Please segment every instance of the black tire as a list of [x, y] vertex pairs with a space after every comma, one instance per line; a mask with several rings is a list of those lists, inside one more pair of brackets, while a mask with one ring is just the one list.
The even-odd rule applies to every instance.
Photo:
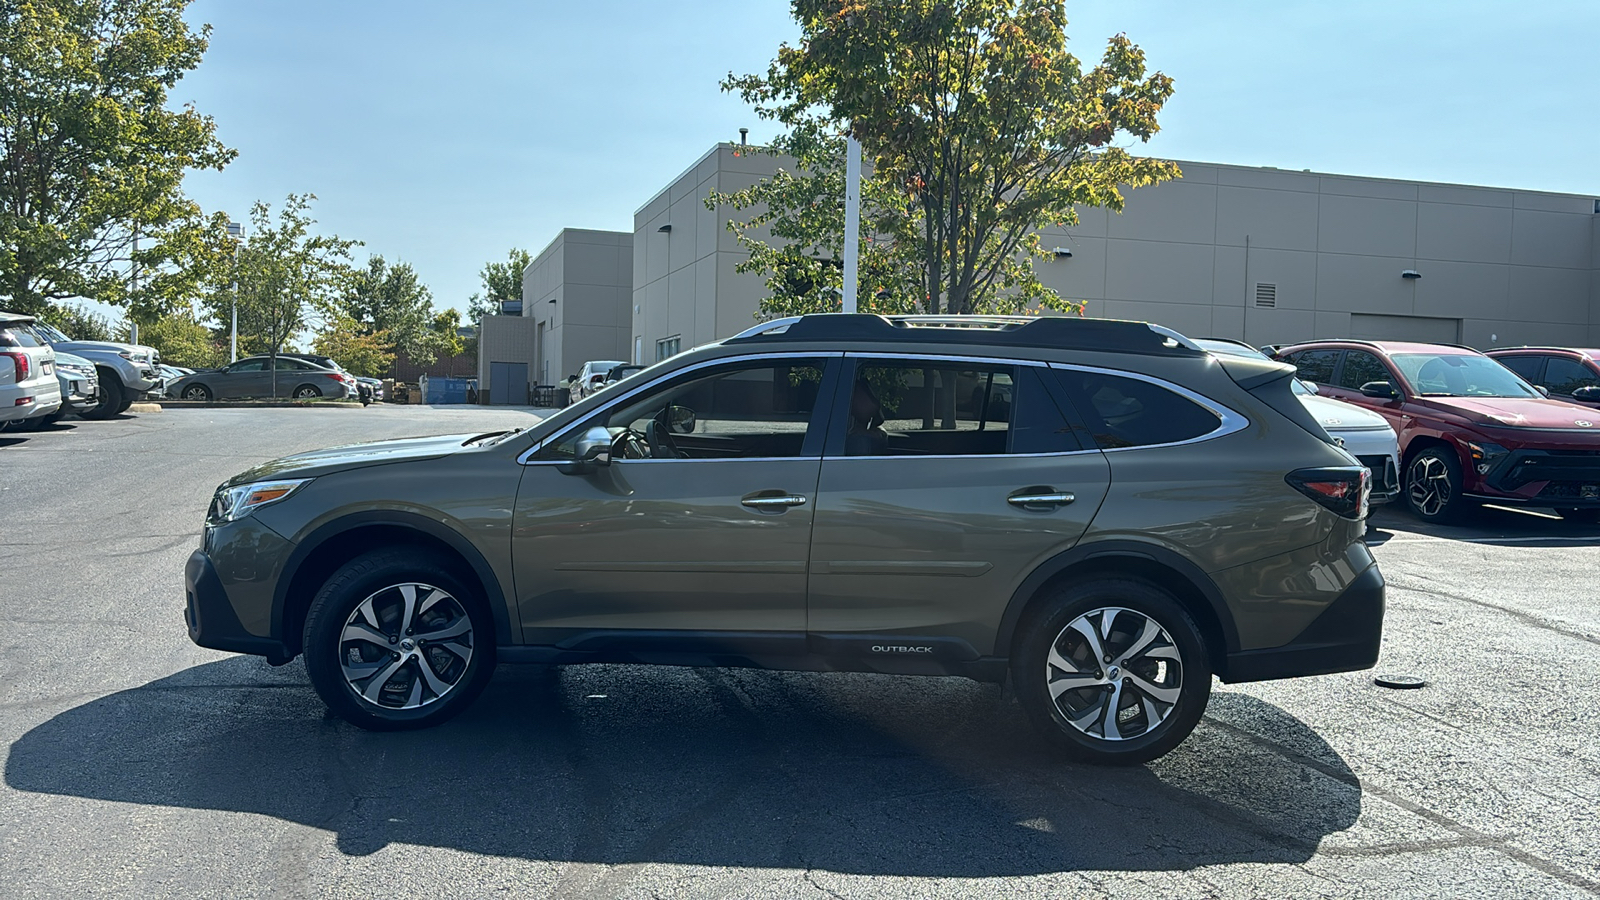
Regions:
[[197, 402], [209, 402], [213, 396], [209, 388], [203, 384], [192, 384], [184, 386], [180, 394], [178, 399]]
[[[1192, 617], [1171, 594], [1143, 580], [1121, 577], [1108, 577], [1067, 585], [1040, 599], [1022, 623], [1014, 646], [1011, 675], [1016, 695], [1033, 725], [1042, 736], [1077, 761], [1106, 765], [1128, 765], [1146, 762], [1168, 753], [1188, 736], [1203, 715], [1211, 692], [1212, 668], [1203, 638]], [[1094, 644], [1082, 633], [1068, 628], [1080, 619], [1093, 623]], [[1159, 633], [1137, 650], [1145, 621], [1157, 625]], [[1103, 657], [1090, 660], [1095, 644], [1118, 665], [1108, 664]], [[1117, 698], [1116, 714], [1108, 719], [1105, 713], [1113, 697]], [[1108, 634], [1101, 636], [1106, 614], [1112, 616]], [[1052, 690], [1082, 680], [1084, 687]], [[1051, 661], [1052, 651], [1068, 669]]]
[[291, 396], [295, 399], [313, 399], [323, 396], [322, 391], [314, 385], [308, 384], [302, 384], [294, 389]]
[[133, 404], [137, 398], [131, 393], [125, 392], [124, 396], [117, 408], [115, 413], [119, 415], [126, 412]]
[[100, 392], [95, 406], [80, 413], [80, 417], [89, 420], [104, 420], [116, 415], [120, 410], [125, 391], [117, 374], [109, 368], [97, 367]]
[[1463, 495], [1463, 483], [1460, 465], [1453, 451], [1444, 447], [1435, 446], [1425, 448], [1407, 460], [1403, 482], [1403, 491], [1408, 509], [1422, 521], [1438, 524], [1449, 524], [1461, 521], [1473, 506]]
[[1591, 525], [1600, 524], [1600, 508], [1557, 508], [1557, 512], [1564, 520], [1578, 524]]
[[[425, 728], [442, 723], [469, 705], [485, 687], [495, 665], [494, 623], [478, 591], [457, 577], [442, 560], [411, 548], [393, 548], [366, 553], [340, 568], [323, 586], [310, 606], [303, 633], [304, 662], [313, 685], [329, 708], [350, 723], [367, 730], [383, 731]], [[411, 587], [416, 608], [433, 595], [423, 590], [441, 590], [448, 596], [429, 609], [437, 616], [448, 616], [443, 625], [428, 622], [440, 634], [467, 622], [465, 646], [470, 658], [461, 659], [462, 639], [453, 636], [426, 645], [419, 634], [416, 646], [410, 646], [411, 634], [402, 632], [405, 587]], [[381, 625], [388, 644], [370, 640], [343, 640], [347, 627], [359, 614], [362, 624]], [[369, 700], [346, 675], [345, 661], [374, 673], [360, 686], [377, 697]], [[370, 599], [378, 622], [357, 611]], [[446, 686], [442, 694], [434, 694], [427, 686], [436, 682]], [[428, 666], [434, 678], [426, 679], [418, 666]], [[425, 621], [419, 613], [414, 625]]]

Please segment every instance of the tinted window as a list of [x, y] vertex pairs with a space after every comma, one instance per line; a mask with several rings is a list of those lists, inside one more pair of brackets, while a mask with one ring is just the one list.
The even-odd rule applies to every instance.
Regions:
[[572, 459], [577, 439], [592, 427], [605, 427], [615, 439], [613, 461], [641, 458], [711, 459], [801, 457], [821, 384], [824, 361], [799, 359], [780, 364], [754, 363], [688, 374], [604, 409], [537, 453], [538, 459]]
[[1311, 382], [1321, 384], [1331, 384], [1340, 350], [1306, 350], [1286, 355], [1285, 360], [1296, 366], [1298, 377]]
[[266, 360], [255, 359], [257, 360], [244, 360], [230, 365], [227, 370], [229, 374], [248, 372], [260, 372], [265, 370]]
[[1392, 377], [1382, 362], [1372, 353], [1352, 350], [1347, 352], [1342, 369], [1338, 377], [1337, 386], [1357, 391], [1366, 383], [1377, 381], [1392, 381]]
[[1524, 355], [1520, 356], [1495, 357], [1496, 361], [1531, 383], [1538, 383], [1540, 367], [1544, 358], [1536, 355]]
[[862, 360], [856, 368], [846, 410], [842, 410], [842, 435], [829, 452], [852, 456], [951, 456], [1063, 452], [1084, 449], [1034, 368], [915, 360], [886, 361]]
[[1548, 362], [1544, 377], [1543, 384], [1554, 394], [1569, 395], [1578, 388], [1600, 384], [1600, 379], [1585, 365], [1575, 360], [1562, 357], [1551, 357]]
[[1082, 416], [1093, 439], [1103, 449], [1173, 443], [1200, 437], [1218, 429], [1222, 422], [1216, 414], [1183, 396], [1156, 384], [1138, 379], [1082, 370], [1063, 369], [1054, 371]]
[[38, 347], [42, 345], [31, 332], [25, 324], [6, 328], [0, 328], [0, 346], [15, 347]]

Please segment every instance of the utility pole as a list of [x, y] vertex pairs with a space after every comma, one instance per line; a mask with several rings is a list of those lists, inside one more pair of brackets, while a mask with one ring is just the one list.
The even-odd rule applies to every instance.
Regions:
[[859, 227], [861, 144], [852, 136], [847, 134], [847, 143], [844, 244], [843, 251], [843, 313], [857, 313], [857, 306]]
[[243, 227], [240, 223], [230, 222], [226, 225], [227, 234], [233, 242], [234, 255], [232, 276], [231, 299], [230, 363], [237, 361], [237, 299], [238, 281], [239, 247], [244, 235]]
[[[130, 277], [132, 292], [135, 296], [138, 291], [138, 280], [139, 276], [137, 258], [139, 246], [139, 229], [135, 226], [132, 237], [132, 253], [130, 257]], [[137, 319], [130, 315], [130, 343], [137, 346], [139, 342], [139, 325]]]

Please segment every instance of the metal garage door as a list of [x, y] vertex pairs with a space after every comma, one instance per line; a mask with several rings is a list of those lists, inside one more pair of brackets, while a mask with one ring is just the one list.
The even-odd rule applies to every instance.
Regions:
[[1412, 341], [1442, 343], [1455, 343], [1460, 341], [1460, 319], [1446, 318], [1369, 314], [1351, 314], [1350, 325], [1350, 336], [1355, 339]]
[[490, 404], [501, 405], [523, 404], [527, 402], [528, 383], [527, 378], [528, 365], [524, 363], [491, 362], [489, 367], [490, 371]]

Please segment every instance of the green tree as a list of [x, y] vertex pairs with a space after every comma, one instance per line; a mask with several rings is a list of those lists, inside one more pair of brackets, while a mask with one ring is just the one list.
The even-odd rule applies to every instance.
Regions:
[[400, 261], [390, 266], [381, 255], [372, 255], [365, 269], [358, 268], [351, 270], [340, 306], [343, 314], [353, 321], [360, 332], [369, 335], [384, 334], [388, 352], [402, 351], [409, 358], [423, 365], [429, 364], [440, 355], [449, 355], [457, 345], [453, 330], [446, 336], [436, 326], [437, 313], [433, 305], [431, 292], [420, 280], [411, 266]]
[[203, 271], [191, 255], [205, 239], [200, 209], [182, 195], [181, 182], [188, 169], [222, 169], [236, 154], [217, 141], [214, 122], [191, 107], [170, 109], [167, 94], [185, 73], [197, 67], [208, 44], [209, 26], [193, 32], [182, 18], [190, 0], [11, 0], [0, 3], [0, 297], [8, 308], [41, 314], [53, 300], [79, 296], [156, 311], [170, 309], [181, 298], [192, 296]]
[[[1159, 72], [1147, 75], [1144, 53], [1121, 34], [1111, 39], [1099, 65], [1087, 71], [1066, 48], [1064, 0], [793, 0], [791, 8], [803, 34], [797, 46], [783, 45], [764, 75], [731, 76], [723, 85], [754, 105], [759, 116], [798, 130], [849, 132], [862, 142], [873, 185], [862, 193], [875, 196], [873, 235], [891, 243], [885, 255], [920, 274], [911, 301], [929, 313], [1014, 312], [1036, 305], [1065, 311], [1076, 307], [1039, 283], [1031, 259], [1042, 254], [1036, 228], [1076, 224], [1075, 204], [1123, 209], [1122, 189], [1151, 184], [1180, 175], [1170, 162], [1133, 156], [1115, 142], [1120, 137], [1146, 141], [1158, 130], [1157, 115], [1172, 92], [1172, 80]], [[821, 215], [801, 232], [826, 246]], [[823, 210], [834, 205], [833, 194], [817, 193]], [[795, 216], [791, 206], [777, 209], [778, 216]]]
[[40, 313], [39, 318], [58, 329], [74, 340], [105, 341], [113, 341], [114, 329], [106, 317], [93, 312], [81, 304], [52, 304]]
[[533, 259], [528, 251], [518, 248], [512, 248], [504, 261], [487, 263], [479, 272], [484, 291], [472, 295], [468, 302], [467, 319], [474, 324], [479, 323], [484, 315], [500, 315], [501, 302], [522, 299], [522, 281], [524, 272]]
[[[138, 343], [155, 348], [160, 354], [162, 362], [170, 365], [197, 368], [212, 368], [226, 364], [228, 348], [213, 332], [197, 319], [191, 310], [181, 310], [140, 323]], [[130, 325], [125, 322], [117, 331], [117, 341], [130, 341], [132, 337]]]
[[314, 341], [313, 347], [316, 353], [332, 357], [353, 374], [380, 379], [388, 374], [396, 356], [391, 351], [392, 343], [387, 332], [370, 332], [359, 322], [347, 315], [341, 315], [334, 318], [329, 327], [318, 334]]
[[[251, 208], [251, 232], [239, 251], [237, 270], [237, 304], [241, 353], [264, 353], [271, 357], [274, 372], [277, 357], [293, 336], [309, 327], [338, 315], [338, 303], [349, 269], [350, 250], [360, 242], [313, 233], [309, 206], [315, 195], [289, 195], [274, 221], [270, 205], [259, 201]], [[232, 267], [218, 266], [213, 274], [220, 282], [206, 300], [209, 314], [217, 321], [228, 324], [233, 293], [224, 279]]]

